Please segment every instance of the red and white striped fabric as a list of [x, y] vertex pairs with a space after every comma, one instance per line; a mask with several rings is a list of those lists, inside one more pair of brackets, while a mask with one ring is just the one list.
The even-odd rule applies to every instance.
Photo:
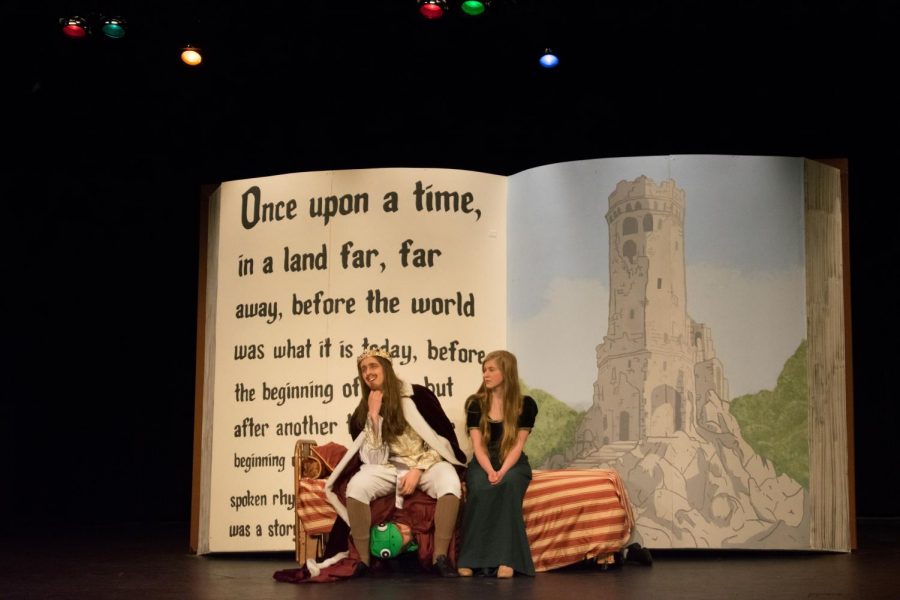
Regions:
[[318, 535], [330, 532], [336, 517], [336, 512], [326, 499], [324, 491], [326, 479], [319, 479], [301, 478], [298, 487], [298, 492], [295, 505], [300, 522], [307, 535]]
[[[523, 515], [536, 571], [541, 572], [577, 563], [586, 559], [594, 559], [618, 551], [629, 539], [633, 525], [633, 516], [624, 486], [616, 471], [604, 469], [586, 470], [535, 470], [523, 503]], [[308, 535], [328, 533], [336, 517], [334, 510], [325, 499], [323, 479], [301, 479], [298, 487], [297, 512], [303, 527]]]
[[633, 524], [633, 516], [624, 486], [617, 472], [609, 469], [535, 471], [523, 502], [523, 513], [529, 542], [536, 571], [541, 572], [577, 563], [586, 559], [594, 559], [620, 550], [630, 537]]

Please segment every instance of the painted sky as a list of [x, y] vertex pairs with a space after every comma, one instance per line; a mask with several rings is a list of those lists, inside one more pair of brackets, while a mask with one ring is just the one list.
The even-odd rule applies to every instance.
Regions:
[[716, 350], [723, 363], [733, 397], [773, 387], [783, 365], [805, 336], [805, 304], [802, 160], [796, 157], [688, 156], [615, 158], [554, 164], [525, 171], [510, 177], [508, 217], [509, 347], [519, 358], [521, 376], [529, 386], [545, 389], [577, 410], [590, 406], [596, 372], [595, 349], [607, 331], [608, 303], [608, 198], [619, 182], [645, 175], [657, 183], [672, 178], [685, 193], [685, 238], [687, 285], [687, 310], [690, 317], [711, 327]]

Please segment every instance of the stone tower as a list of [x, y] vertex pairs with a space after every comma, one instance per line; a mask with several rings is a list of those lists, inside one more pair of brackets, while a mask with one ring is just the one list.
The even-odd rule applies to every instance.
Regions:
[[653, 438], [669, 438], [679, 431], [695, 438], [695, 397], [711, 389], [727, 400], [727, 385], [712, 347], [712, 337], [708, 328], [691, 320], [687, 313], [684, 248], [685, 197], [672, 179], [657, 184], [643, 175], [632, 181], [621, 181], [609, 198], [609, 209], [606, 215], [609, 231], [609, 262], [610, 284], [608, 331], [596, 352], [598, 373], [594, 388], [593, 401], [577, 434], [576, 453], [583, 456], [598, 448], [617, 442], [638, 442]]
[[608, 202], [610, 288], [608, 330], [596, 351], [597, 373], [592, 402], [576, 432], [575, 446], [552, 462], [549, 468], [615, 468], [623, 477], [635, 511], [635, 537], [646, 547], [732, 547], [763, 542], [773, 547], [808, 548], [810, 527], [804, 488], [785, 474], [778, 475], [770, 462], [756, 453], [742, 437], [739, 424], [729, 410], [730, 397], [722, 363], [716, 356], [711, 328], [692, 320], [687, 313], [684, 243], [685, 195], [670, 179], [657, 184], [644, 177], [618, 183]]

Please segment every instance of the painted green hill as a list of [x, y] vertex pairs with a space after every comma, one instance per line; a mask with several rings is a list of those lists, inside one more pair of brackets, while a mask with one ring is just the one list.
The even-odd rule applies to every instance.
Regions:
[[553, 454], [561, 454], [574, 443], [576, 428], [583, 415], [557, 399], [549, 393], [540, 389], [530, 389], [524, 382], [520, 381], [522, 393], [535, 399], [538, 409], [538, 415], [534, 430], [529, 436], [524, 450], [528, 457], [532, 468], [540, 468]]
[[737, 397], [731, 403], [731, 412], [739, 423], [744, 438], [755, 451], [772, 462], [778, 474], [786, 473], [808, 490], [809, 484], [808, 395], [806, 357], [806, 341], [804, 340], [793, 355], [786, 362], [774, 389]]

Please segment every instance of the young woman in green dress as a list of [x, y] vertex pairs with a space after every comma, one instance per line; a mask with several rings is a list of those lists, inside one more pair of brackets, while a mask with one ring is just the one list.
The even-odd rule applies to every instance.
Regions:
[[474, 455], [468, 466], [466, 478], [467, 494], [463, 518], [462, 547], [458, 562], [459, 574], [466, 577], [476, 574], [509, 578], [515, 573], [531, 575], [535, 573], [522, 513], [522, 502], [532, 475], [531, 467], [523, 450], [526, 440], [534, 425], [538, 409], [532, 397], [521, 395], [516, 359], [513, 354], [502, 350], [489, 353], [482, 363], [483, 384], [466, 402], [467, 421], [466, 426], [474, 447]]

